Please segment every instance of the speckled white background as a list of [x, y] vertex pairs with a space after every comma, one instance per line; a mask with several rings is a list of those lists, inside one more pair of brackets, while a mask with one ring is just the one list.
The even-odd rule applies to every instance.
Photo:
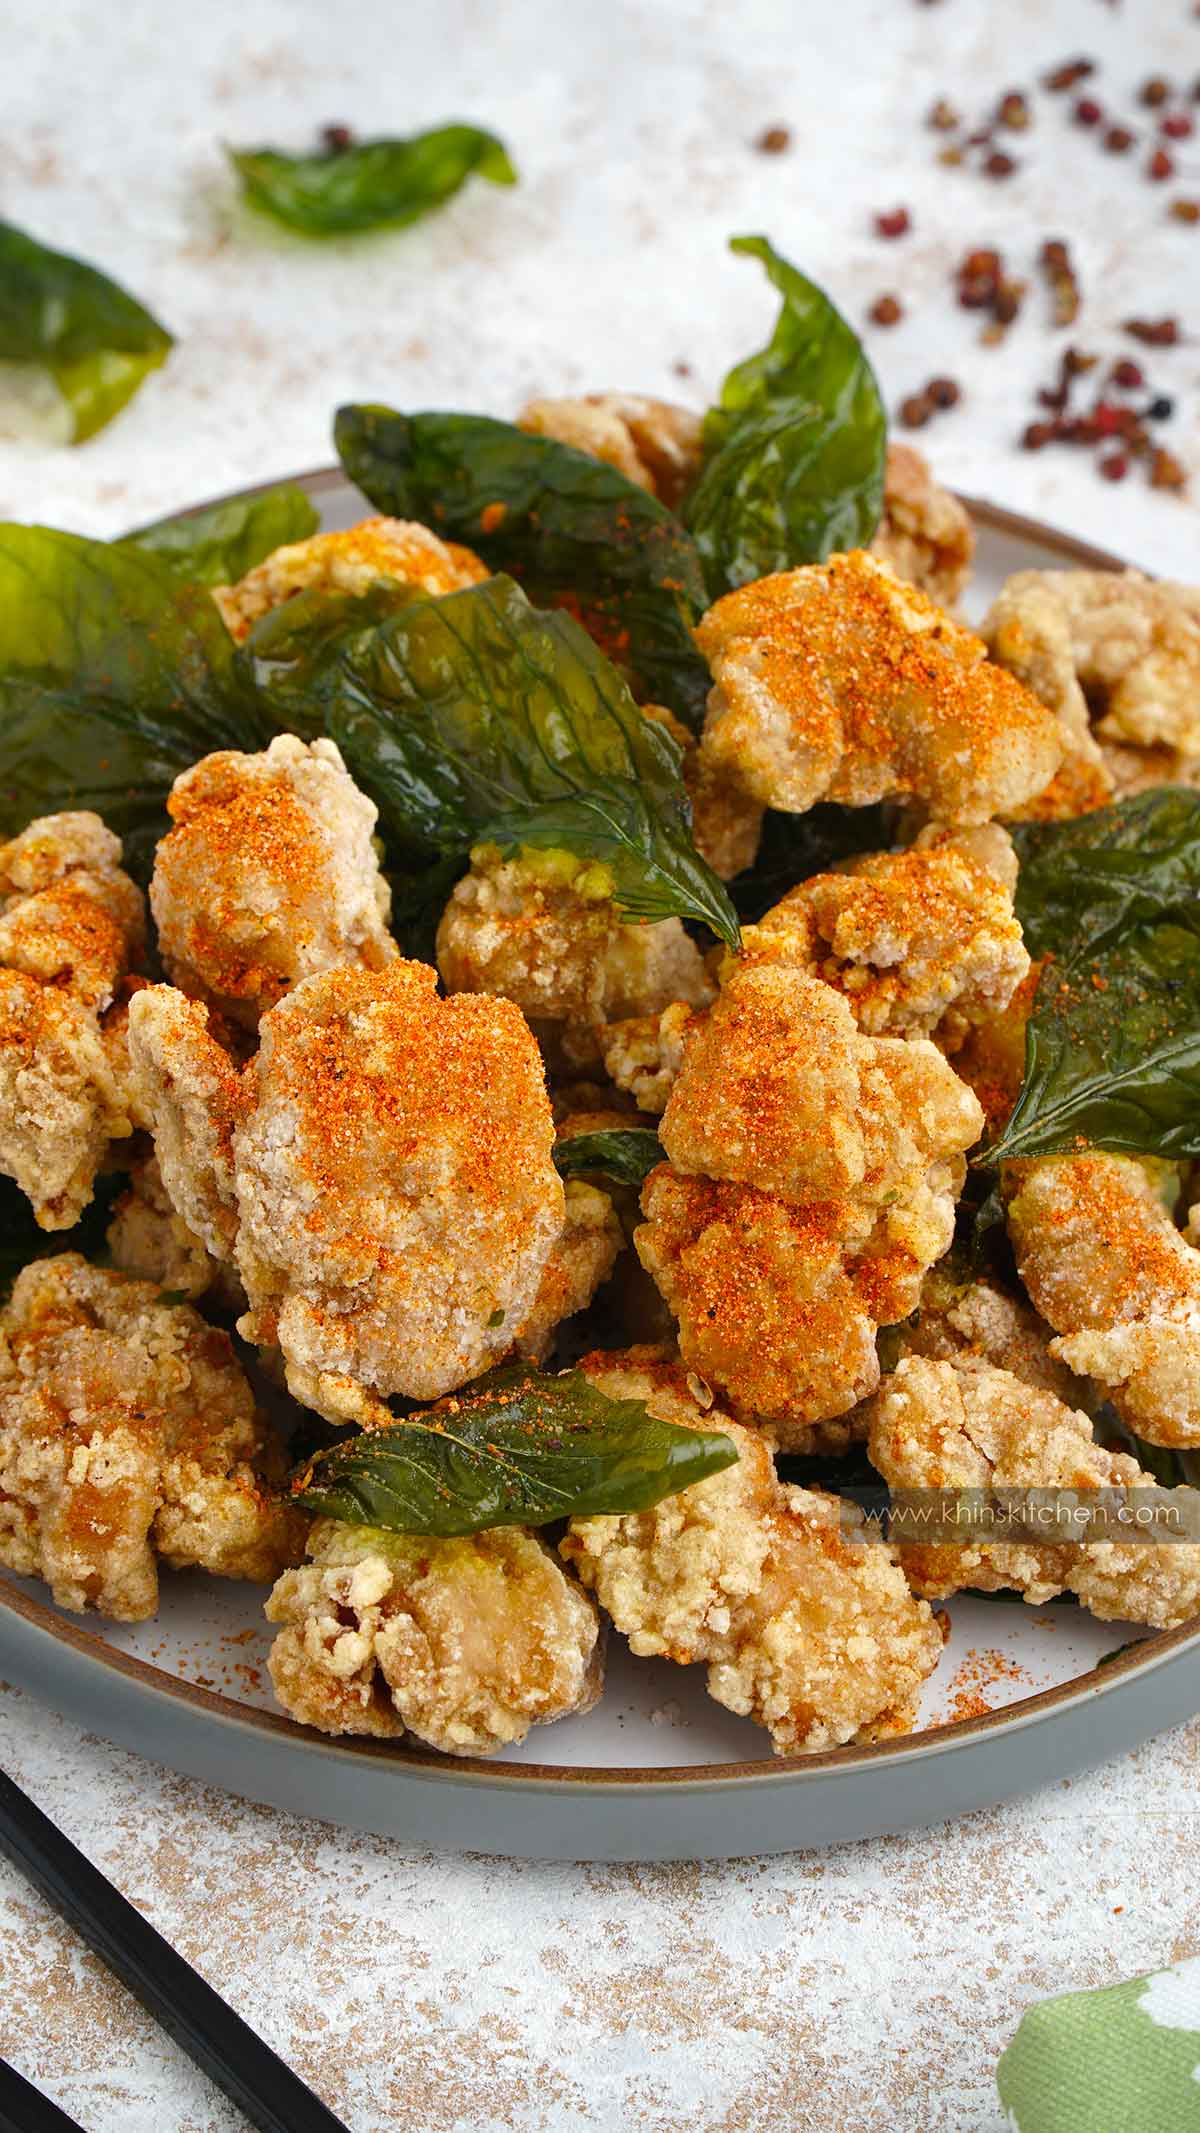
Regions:
[[[529, 390], [616, 384], [703, 399], [772, 315], [752, 265], [723, 255], [728, 232], [761, 227], [830, 286], [857, 320], [884, 288], [903, 293], [908, 322], [871, 340], [892, 405], [936, 369], [963, 381], [964, 405], [923, 434], [942, 476], [1182, 575], [1198, 575], [1197, 509], [1132, 481], [1110, 489], [1070, 454], [1021, 455], [1011, 444], [1060, 347], [1039, 289], [1003, 349], [984, 350], [947, 289], [950, 266], [968, 244], [1000, 243], [1023, 274], [1046, 234], [1072, 239], [1088, 299], [1074, 339], [1116, 353], [1124, 315], [1174, 311], [1200, 333], [1200, 232], [1167, 220], [1166, 197], [1200, 190], [1200, 141], [1184, 146], [1177, 185], [1153, 188], [1044, 98], [1007, 186], [938, 168], [920, 118], [936, 92], [980, 116], [997, 94], [1080, 50], [1106, 60], [1097, 95], [1126, 117], [1143, 74], [1200, 75], [1200, 27], [1191, 0], [789, 0], [404, 4], [210, 0], [204, 8], [0, 0], [0, 214], [101, 262], [149, 302], [180, 339], [169, 364], [113, 428], [78, 454], [0, 440], [0, 512], [105, 533], [230, 486], [323, 462], [331, 407], [345, 396], [510, 410]], [[1200, 1947], [1199, 1722], [1092, 1777], [938, 1831], [827, 1854], [719, 1866], [587, 1869], [430, 1856], [244, 1806], [112, 1750], [11, 1691], [0, 1690], [3, 1764], [341, 2113], [354, 2133], [784, 2133], [1001, 2133], [991, 2068], [1028, 1999], [1173, 1960]], [[95, 2133], [236, 2133], [238, 2120], [14, 1877], [0, 1867], [0, 2049]], [[303, 144], [323, 121], [401, 132], [457, 114], [493, 124], [510, 142], [524, 181], [515, 193], [474, 185], [434, 222], [392, 237], [313, 248], [250, 222], [233, 207], [218, 142]], [[1171, 444], [1200, 473], [1197, 340], [1151, 360], [1155, 388], [1180, 397]], [[870, 212], [902, 202], [915, 216], [912, 238], [890, 247], [871, 236]], [[749, 144], [772, 121], [793, 128], [791, 153], [768, 159]]]

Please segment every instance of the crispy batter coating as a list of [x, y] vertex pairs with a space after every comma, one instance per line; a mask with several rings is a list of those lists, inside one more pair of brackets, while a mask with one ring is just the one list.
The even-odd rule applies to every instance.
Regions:
[[1018, 865], [1010, 837], [998, 824], [961, 831], [930, 824], [907, 850], [866, 855], [797, 885], [743, 936], [743, 953], [752, 960], [779, 959], [819, 977], [843, 993], [860, 1028], [871, 1034], [934, 1035], [944, 1050], [956, 1049], [973, 1023], [1004, 1011], [1030, 965], [1012, 903]]
[[477, 1374], [506, 1351], [531, 1310], [564, 1220], [564, 1191], [552, 1160], [553, 1124], [538, 1050], [519, 1011], [509, 1002], [470, 994], [440, 1000], [431, 968], [400, 960], [378, 975], [344, 968], [306, 981], [263, 1020], [261, 1050], [246, 1072], [247, 1106], [234, 1134], [238, 1228], [236, 1256], [252, 1309], [241, 1330], [259, 1342], [279, 1341], [293, 1393], [333, 1418], [373, 1420], [379, 1397], [436, 1398]]
[[597, 392], [570, 399], [532, 398], [518, 416], [518, 426], [527, 432], [547, 436], [612, 465], [637, 485], [653, 493], [674, 510], [698, 474], [702, 453], [702, 416], [677, 405], [641, 395]]
[[655, 1115], [662, 1115], [682, 1065], [687, 1036], [697, 1023], [697, 1012], [684, 1002], [676, 1002], [658, 1013], [628, 1018], [610, 1023], [604, 1032], [603, 1059], [606, 1072], [619, 1089], [632, 1095], [639, 1110]]
[[1045, 802], [1033, 811], [1051, 816], [1084, 813], [1112, 796], [1162, 782], [1195, 782], [1200, 775], [1200, 589], [1148, 580], [1134, 572], [1029, 570], [1008, 579], [982, 627], [995, 659], [1025, 682], [1057, 716], [1066, 748], [1063, 772]]
[[972, 1089], [982, 1105], [990, 1132], [997, 1135], [1009, 1121], [1024, 1079], [1027, 1026], [1043, 963], [1035, 960], [1005, 1006], [977, 1015], [954, 1053], [955, 1071]]
[[378, 810], [352, 781], [334, 742], [279, 735], [261, 755], [223, 751], [207, 757], [176, 779], [167, 805], [175, 826], [158, 845], [150, 896], [164, 969], [181, 991], [209, 1003], [251, 1030], [262, 1014], [304, 977], [344, 963], [379, 969], [398, 953], [386, 929], [391, 899], [372, 841]]
[[145, 944], [141, 894], [120, 868], [121, 844], [93, 813], [75, 812], [40, 818], [0, 849], [0, 1172], [13, 1178], [31, 1201], [39, 1224], [47, 1230], [71, 1228], [91, 1199], [95, 1177], [112, 1140], [128, 1137], [138, 1119], [130, 1104], [122, 1049], [123, 983]]
[[841, 995], [821, 981], [778, 964], [749, 965], [731, 972], [713, 1008], [695, 1026], [659, 1129], [668, 1158], [646, 1181], [636, 1248], [678, 1320], [682, 1359], [716, 1387], [736, 1414], [760, 1420], [782, 1446], [803, 1439], [809, 1426], [845, 1414], [878, 1383], [875, 1331], [914, 1309], [924, 1273], [948, 1248], [965, 1167], [962, 1153], [979, 1136], [981, 1109], [931, 1042], [864, 1036]]
[[730, 880], [753, 864], [760, 844], [764, 811], [719, 765], [704, 755], [695, 736], [667, 708], [652, 703], [640, 706], [645, 716], [665, 725], [682, 750], [682, 777], [692, 808], [692, 836], [697, 850], [722, 880]]
[[726, 1431], [738, 1445], [738, 1463], [639, 1514], [571, 1520], [560, 1548], [638, 1654], [708, 1665], [708, 1689], [717, 1701], [767, 1727], [779, 1754], [805, 1753], [910, 1729], [919, 1686], [938, 1663], [942, 1635], [927, 1605], [911, 1596], [891, 1548], [847, 1535], [836, 1497], [778, 1484], [767, 1444], [720, 1411], [697, 1406], [684, 1371], [636, 1350], [625, 1356], [596, 1353], [581, 1367], [611, 1397], [644, 1399], [653, 1413], [685, 1427]]
[[805, 568], [776, 574], [727, 594], [703, 617], [695, 635], [715, 679], [701, 744], [703, 757], [763, 804], [801, 814], [822, 798], [859, 806], [891, 796], [915, 795], [935, 819], [952, 826], [974, 825], [1011, 812], [1050, 782], [1063, 752], [1057, 722], [1029, 689], [987, 659], [984, 644], [871, 555], [857, 551]]
[[[1156, 1485], [1131, 1456], [1106, 1451], [1094, 1442], [1090, 1418], [1014, 1375], [966, 1356], [949, 1362], [913, 1357], [903, 1360], [876, 1397], [869, 1438], [870, 1457], [893, 1489], [1114, 1491]], [[1019, 1590], [1031, 1605], [1071, 1591], [1095, 1616], [1171, 1627], [1200, 1611], [1200, 1546], [1176, 1542], [1152, 1543], [1075, 1542], [1041, 1543], [976, 1541], [965, 1544], [902, 1545], [899, 1556], [915, 1589], [937, 1599], [966, 1588]]]
[[524, 1739], [532, 1725], [587, 1711], [598, 1700], [603, 1684], [603, 1637], [596, 1609], [534, 1533], [510, 1526], [452, 1540], [413, 1536], [322, 1520], [311, 1528], [308, 1563], [281, 1576], [266, 1605], [267, 1619], [281, 1626], [268, 1661], [278, 1700], [293, 1717], [326, 1733], [398, 1738], [407, 1730], [433, 1749], [450, 1754], [487, 1756]]
[[966, 1356], [988, 1363], [1077, 1408], [1095, 1405], [1095, 1394], [1052, 1353], [1052, 1329], [1032, 1308], [1026, 1299], [1001, 1286], [995, 1279], [980, 1276], [962, 1279], [945, 1259], [930, 1270], [923, 1281], [916, 1320], [893, 1329], [885, 1338], [894, 1345], [895, 1360], [910, 1354], [947, 1362]]
[[[546, 1263], [532, 1308], [515, 1337], [519, 1355], [540, 1362], [545, 1360], [558, 1326], [586, 1307], [612, 1271], [625, 1238], [610, 1194], [581, 1178], [565, 1182], [565, 1223]], [[576, 1126], [576, 1131], [594, 1129]]]
[[212, 1033], [210, 1009], [166, 985], [141, 990], [129, 1007], [129, 1069], [135, 1096], [151, 1127], [160, 1175], [170, 1201], [181, 1221], [214, 1260], [232, 1262], [238, 1223], [233, 1142], [234, 1130], [246, 1107], [246, 1094], [234, 1061]]
[[1097, 1152], [1005, 1166], [1009, 1229], [1020, 1274], [1036, 1307], [1059, 1334], [1051, 1351], [1073, 1370], [1096, 1379], [1133, 1432], [1153, 1443], [1180, 1447], [1200, 1443], [1200, 1253], [1177, 1229], [1170, 1210], [1179, 1186], [1178, 1173], [1166, 1165]]
[[44, 1577], [59, 1605], [135, 1621], [154, 1615], [158, 1597], [157, 1561], [238, 1578], [269, 1580], [301, 1553], [306, 1521], [274, 1498], [286, 1462], [256, 1406], [227, 1336], [205, 1324], [188, 1305], [165, 1304], [155, 1286], [88, 1265], [77, 1253], [32, 1262], [19, 1276], [0, 1320], [0, 1561], [21, 1574]]
[[611, 898], [611, 880], [604, 867], [579, 861], [564, 851], [526, 851], [508, 861], [491, 845], [474, 850], [470, 870], [456, 886], [442, 916], [437, 935], [437, 962], [448, 992], [494, 994], [515, 1002], [553, 1054], [579, 1067], [599, 1062], [605, 1024], [631, 1015], [653, 1013], [678, 1000], [700, 1005], [713, 994], [700, 952], [676, 917], [649, 924], [623, 922]]
[[882, 522], [871, 543], [871, 552], [883, 560], [900, 578], [918, 587], [941, 607], [952, 608], [962, 594], [969, 576], [975, 548], [975, 534], [968, 514], [958, 499], [934, 480], [926, 459], [910, 445], [892, 441], [887, 448]]
[[132, 1167], [127, 1188], [116, 1204], [105, 1238], [113, 1264], [122, 1272], [195, 1301], [211, 1290], [222, 1274], [233, 1270], [222, 1268], [176, 1210], [166, 1190], [156, 1158], [152, 1154]]
[[360, 595], [380, 580], [395, 580], [436, 596], [459, 590], [484, 579], [489, 572], [472, 550], [443, 540], [419, 523], [374, 516], [347, 530], [323, 533], [276, 550], [235, 585], [214, 588], [214, 598], [231, 633], [240, 643], [260, 618], [305, 589], [314, 588]]

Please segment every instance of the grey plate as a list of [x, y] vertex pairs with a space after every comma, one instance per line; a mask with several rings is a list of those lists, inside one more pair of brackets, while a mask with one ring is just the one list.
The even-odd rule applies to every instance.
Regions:
[[[532, 1858], [654, 1860], [763, 1854], [891, 1832], [940, 1820], [1064, 1777], [1131, 1747], [1200, 1707], [1200, 1626], [1188, 1626], [1122, 1647], [1129, 1629], [1093, 1623], [1077, 1609], [1038, 1610], [968, 1601], [954, 1604], [955, 1650], [1001, 1647], [1004, 1707], [960, 1718], [953, 1680], [925, 1702], [922, 1731], [906, 1740], [788, 1760], [763, 1757], [761, 1732], [719, 1710], [703, 1695], [698, 1672], [616, 1657], [608, 1695], [595, 1713], [539, 1736], [563, 1760], [535, 1763], [530, 1743], [498, 1763], [445, 1758], [402, 1744], [328, 1740], [255, 1703], [262, 1685], [223, 1695], [187, 1675], [219, 1680], [223, 1654], [265, 1637], [258, 1592], [205, 1579], [166, 1581], [161, 1620], [134, 1630], [65, 1618], [33, 1587], [0, 1574], [0, 1674], [93, 1731], [192, 1776], [280, 1808], [414, 1842]], [[969, 503], [981, 534], [979, 583], [983, 598], [1009, 570], [1052, 563], [1119, 568], [1116, 559], [988, 505]], [[336, 470], [301, 477], [330, 525], [350, 523], [363, 503]]]

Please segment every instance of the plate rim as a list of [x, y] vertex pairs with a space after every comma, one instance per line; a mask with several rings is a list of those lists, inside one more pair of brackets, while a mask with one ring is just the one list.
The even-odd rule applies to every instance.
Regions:
[[[893, 1739], [800, 1755], [705, 1764], [618, 1766], [499, 1762], [491, 1758], [446, 1756], [411, 1741], [382, 1741], [356, 1736], [327, 1736], [286, 1716], [200, 1686], [104, 1641], [100, 1635], [56, 1612], [51, 1603], [25, 1591], [0, 1567], [0, 1607], [39, 1637], [45, 1636], [98, 1667], [118, 1674], [142, 1693], [179, 1704], [223, 1726], [303, 1747], [313, 1761], [383, 1764], [458, 1785], [550, 1792], [611, 1790], [623, 1794], [773, 1789], [844, 1769], [878, 1769], [951, 1755], [992, 1733], [1008, 1737], [1067, 1709], [1110, 1695], [1132, 1676], [1146, 1675], [1200, 1641], [1200, 1619], [1132, 1640], [1083, 1674], [983, 1714], [956, 1720]], [[1032, 517], [961, 491], [954, 491], [975, 525], [1036, 546], [1078, 567], [1122, 572], [1132, 567], [1126, 558]], [[185, 521], [221, 504], [262, 496], [288, 484], [316, 496], [356, 486], [339, 465], [326, 465], [241, 486], [167, 514]]]

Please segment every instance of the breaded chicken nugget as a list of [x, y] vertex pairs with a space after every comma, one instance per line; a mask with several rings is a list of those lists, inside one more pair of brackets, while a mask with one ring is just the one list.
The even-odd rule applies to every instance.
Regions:
[[910, 445], [892, 441], [887, 447], [882, 521], [870, 544], [871, 552], [885, 562], [899, 578], [919, 588], [941, 607], [952, 608], [968, 581], [975, 545], [974, 531], [968, 513], [958, 499], [934, 480], [925, 458]]
[[1177, 1230], [1169, 1205], [1178, 1196], [1179, 1174], [1169, 1166], [1096, 1151], [1005, 1166], [1009, 1229], [1021, 1277], [1036, 1307], [1060, 1336], [1050, 1350], [1075, 1372], [1095, 1378], [1134, 1433], [1157, 1445], [1184, 1446], [1200, 1443], [1200, 1252]]
[[703, 758], [765, 805], [800, 814], [824, 798], [859, 807], [890, 796], [913, 795], [947, 826], [970, 826], [1011, 812], [1049, 783], [1064, 752], [1057, 721], [1031, 691], [987, 659], [984, 644], [868, 553], [859, 551], [768, 577], [723, 596], [701, 621], [695, 635], [715, 679], [701, 744]]
[[158, 845], [150, 894], [164, 969], [181, 991], [209, 1003], [249, 1030], [301, 978], [344, 963], [380, 969], [398, 953], [386, 929], [391, 899], [372, 841], [378, 810], [351, 780], [334, 742], [279, 735], [262, 755], [223, 751], [206, 757], [176, 780], [167, 804], [175, 826]]
[[1018, 867], [1011, 840], [998, 824], [957, 832], [930, 824], [907, 850], [869, 854], [797, 885], [743, 935], [743, 955], [750, 960], [779, 959], [819, 977], [843, 993], [860, 1028], [871, 1034], [934, 1035], [943, 1049], [954, 1050], [974, 1023], [1004, 1011], [1030, 966], [1012, 903]]
[[212, 1032], [210, 1009], [169, 986], [146, 987], [131, 1001], [128, 1039], [131, 1082], [136, 1099], [153, 1133], [158, 1170], [170, 1202], [183, 1224], [215, 1261], [233, 1261], [238, 1222], [233, 1135], [249, 1099], [234, 1060]]
[[438, 927], [437, 956], [442, 979], [450, 993], [486, 993], [515, 1001], [550, 1051], [577, 1067], [598, 1063], [606, 1025], [627, 1016], [655, 1013], [677, 1000], [700, 1005], [713, 994], [700, 952], [677, 917], [648, 924], [624, 922], [612, 900], [610, 878], [602, 866], [583, 862], [564, 851], [526, 851], [507, 861], [493, 845], [474, 850], [470, 870], [455, 887]]
[[91, 1200], [95, 1177], [111, 1140], [127, 1138], [138, 1118], [131, 1109], [123, 1042], [123, 983], [145, 945], [142, 895], [120, 868], [121, 844], [92, 812], [72, 812], [38, 819], [0, 849], [0, 1172], [13, 1178], [30, 1200], [39, 1224], [47, 1230], [70, 1228]]
[[266, 1605], [267, 1618], [280, 1626], [268, 1663], [278, 1699], [291, 1716], [326, 1733], [400, 1737], [406, 1730], [429, 1746], [447, 1754], [488, 1755], [524, 1738], [532, 1725], [584, 1712], [597, 1702], [603, 1683], [603, 1639], [596, 1608], [533, 1532], [508, 1526], [453, 1540], [413, 1536], [322, 1520], [311, 1529], [308, 1563], [281, 1576]]
[[664, 401], [633, 394], [595, 392], [572, 398], [536, 398], [527, 402], [516, 420], [524, 431], [549, 437], [612, 465], [634, 483], [658, 496], [670, 509], [675, 509], [699, 472], [702, 453], [702, 417], [691, 410]]
[[811, 1752], [909, 1729], [920, 1685], [937, 1664], [943, 1637], [926, 1604], [912, 1597], [890, 1547], [847, 1534], [837, 1498], [778, 1484], [766, 1443], [716, 1409], [701, 1410], [691, 1395], [685, 1372], [637, 1349], [624, 1356], [596, 1353], [580, 1367], [610, 1397], [644, 1400], [652, 1413], [682, 1426], [727, 1432], [737, 1444], [738, 1463], [638, 1514], [571, 1520], [559, 1549], [598, 1598], [636, 1654], [708, 1665], [708, 1689], [717, 1701], [767, 1727], [778, 1754]]
[[306, 1521], [275, 1498], [285, 1470], [282, 1451], [256, 1407], [227, 1335], [205, 1324], [189, 1306], [166, 1303], [153, 1285], [90, 1266], [76, 1253], [35, 1261], [20, 1274], [0, 1319], [0, 1561], [18, 1573], [45, 1578], [60, 1606], [136, 1621], [154, 1615], [158, 1597], [157, 1561], [235, 1578], [271, 1579], [301, 1552]]
[[214, 588], [213, 596], [230, 631], [239, 642], [245, 639], [256, 621], [300, 592], [312, 588], [359, 595], [383, 579], [410, 585], [435, 596], [463, 589], [489, 575], [481, 560], [465, 547], [444, 542], [423, 524], [373, 516], [346, 530], [318, 534], [304, 541], [278, 548], [235, 585]]
[[[912, 1356], [902, 1361], [875, 1398], [869, 1434], [870, 1458], [894, 1490], [1034, 1490], [1076, 1492], [1154, 1488], [1154, 1480], [1128, 1455], [1107, 1452], [1094, 1442], [1090, 1418], [1010, 1373], [969, 1357], [944, 1362]], [[1200, 1611], [1200, 1546], [1182, 1542], [966, 1541], [962, 1544], [902, 1545], [899, 1556], [915, 1589], [937, 1599], [967, 1588], [989, 1591], [1015, 1588], [1033, 1605], [1070, 1591], [1095, 1615], [1169, 1628]]]

